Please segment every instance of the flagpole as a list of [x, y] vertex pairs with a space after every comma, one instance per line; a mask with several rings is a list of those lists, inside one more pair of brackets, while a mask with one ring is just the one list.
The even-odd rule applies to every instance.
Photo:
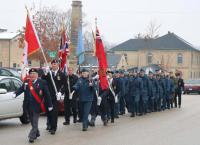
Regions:
[[[31, 24], [33, 28], [33, 30], [36, 36], [37, 42], [38, 40], [39, 46], [40, 48], [44, 59], [47, 67], [49, 68], [49, 66], [45, 55], [41, 44], [38, 36], [36, 32], [36, 30], [33, 24], [32, 19], [30, 16], [29, 10], [28, 9], [26, 5], [25, 6], [25, 7], [27, 11], [28, 16], [30, 20]], [[52, 82], [55, 90], [56, 94], [58, 93], [55, 83], [55, 81], [53, 79], [52, 73], [53, 72], [49, 71], [51, 79]]]

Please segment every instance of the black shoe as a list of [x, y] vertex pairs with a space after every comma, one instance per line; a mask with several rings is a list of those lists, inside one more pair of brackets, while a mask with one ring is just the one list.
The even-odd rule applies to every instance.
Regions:
[[30, 138], [29, 139], [29, 143], [34, 143], [34, 139]]
[[77, 119], [75, 119], [74, 118], [73, 123], [77, 123]]
[[37, 133], [36, 136], [36, 138], [40, 137], [40, 133]]
[[63, 125], [70, 125], [70, 122], [63, 122]]
[[118, 115], [114, 117], [118, 119], [120, 117]]
[[55, 130], [50, 130], [50, 134], [52, 135], [55, 135]]
[[46, 130], [50, 130], [52, 128], [49, 126], [47, 126]]
[[78, 119], [77, 122], [81, 123], [83, 121], [80, 119]]
[[104, 122], [103, 120], [103, 125], [106, 126], [107, 126], [107, 122], [108, 123], [106, 119]]
[[135, 117], [135, 114], [133, 112], [130, 117]]
[[89, 122], [88, 125], [92, 127], [95, 127], [95, 123], [93, 122]]
[[83, 128], [82, 131], [87, 131], [87, 128]]

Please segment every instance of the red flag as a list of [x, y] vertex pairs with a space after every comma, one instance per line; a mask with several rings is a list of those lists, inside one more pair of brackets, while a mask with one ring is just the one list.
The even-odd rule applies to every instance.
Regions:
[[105, 54], [103, 43], [100, 36], [98, 28], [96, 28], [96, 56], [98, 60], [99, 65], [99, 69], [98, 74], [99, 72], [100, 87], [101, 85], [102, 90], [104, 90], [108, 88], [108, 82], [106, 74], [107, 66], [106, 52]]
[[28, 56], [29, 56], [39, 50], [40, 46], [39, 40], [36, 33], [35, 28], [28, 14], [27, 16], [26, 25], [25, 36], [25, 40], [27, 44], [27, 52]]
[[63, 29], [61, 36], [61, 40], [59, 53], [58, 56], [59, 54], [60, 64], [60, 68], [62, 71], [66, 73], [67, 69], [66, 66], [67, 68], [67, 63], [66, 65], [67, 61], [67, 56], [69, 53], [69, 41], [68, 43], [67, 38], [65, 30]]

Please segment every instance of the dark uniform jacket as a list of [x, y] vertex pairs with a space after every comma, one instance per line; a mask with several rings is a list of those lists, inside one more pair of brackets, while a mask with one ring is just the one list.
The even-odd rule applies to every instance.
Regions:
[[[76, 83], [78, 81], [78, 76], [76, 76], [75, 74], [72, 74], [72, 75], [67, 75], [66, 80], [67, 81], [67, 88], [66, 88], [66, 92], [65, 92], [67, 97], [69, 97], [69, 89], [72, 94], [72, 89], [73, 87]], [[68, 83], [70, 83], [68, 84]], [[70, 85], [69, 85], [70, 84]]]
[[142, 96], [142, 99], [147, 101], [149, 98], [149, 93], [148, 95], [149, 91], [149, 80], [147, 76], [146, 75], [142, 77], [141, 77], [143, 84], [142, 82], [143, 86], [142, 93], [141, 92]]
[[89, 78], [85, 78], [81, 77], [81, 79], [80, 77], [74, 86], [73, 87], [73, 91], [74, 89], [77, 93], [80, 101], [82, 102], [93, 101], [93, 99], [95, 92], [95, 88], [93, 83], [93, 86], [89, 86]]
[[[25, 81], [21, 87], [16, 91], [16, 94], [17, 96], [24, 92], [24, 98], [25, 108], [29, 110], [29, 111], [33, 111], [37, 113], [40, 113], [41, 110], [40, 105], [36, 100], [32, 94], [31, 93], [28, 83], [28, 81]], [[47, 105], [46, 108], [51, 107], [52, 107], [52, 104], [50, 95], [48, 87], [46, 83], [47, 82], [38, 78], [35, 83], [34, 81], [33, 84], [33, 88], [44, 104]]]
[[141, 95], [143, 88], [143, 83], [141, 78], [139, 77], [130, 77], [129, 84], [129, 91], [130, 89], [129, 94], [130, 92], [129, 96], [131, 97], [134, 96], [135, 97], [135, 101], [138, 102], [139, 102], [140, 98], [140, 97], [142, 94]]
[[181, 93], [182, 90], [183, 92], [184, 88], [184, 83], [183, 79], [179, 78], [178, 80], [176, 77], [175, 82], [176, 82], [175, 85], [175, 91], [178, 91], [176, 92]]
[[[54, 75], [53, 78], [54, 81], [58, 92], [61, 92], [63, 95], [66, 91], [67, 87], [66, 75], [65, 77], [64, 73], [59, 70], [58, 71], [57, 73], [55, 77]], [[56, 95], [55, 89], [51, 79], [50, 72], [46, 75], [42, 76], [42, 79], [46, 80], [48, 85], [49, 90], [52, 98], [52, 100], [55, 100], [53, 101], [57, 100]]]
[[154, 78], [149, 78], [149, 96], [151, 99], [155, 99], [157, 97], [158, 91], [158, 83], [156, 79]]

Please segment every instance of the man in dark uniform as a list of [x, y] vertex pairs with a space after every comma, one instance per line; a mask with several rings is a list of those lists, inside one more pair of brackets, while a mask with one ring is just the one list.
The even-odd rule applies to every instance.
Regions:
[[170, 109], [173, 105], [172, 104], [172, 100], [174, 92], [174, 83], [172, 79], [171, 80], [169, 74], [167, 74], [166, 77], [166, 95], [167, 109]]
[[142, 79], [138, 76], [136, 71], [134, 72], [133, 73], [133, 77], [130, 78], [129, 83], [129, 90], [130, 102], [130, 106], [131, 116], [129, 117], [136, 117], [134, 116], [139, 114], [139, 104], [140, 98], [142, 94], [141, 93], [143, 89]]
[[109, 107], [108, 111], [108, 115], [111, 119], [111, 123], [115, 123], [114, 122], [115, 113], [114, 115], [115, 112], [115, 87], [116, 89], [115, 84], [113, 77], [113, 72], [111, 71], [107, 71], [108, 78], [109, 88], [108, 99], [107, 97], [108, 101], [108, 109]]
[[142, 80], [143, 88], [141, 95], [143, 96], [141, 96], [140, 105], [140, 109], [141, 107], [140, 111], [140, 115], [146, 114], [147, 112], [148, 107], [149, 93], [148, 95], [149, 91], [149, 82], [148, 78], [145, 74], [144, 70], [142, 68], [140, 71], [140, 76]]
[[178, 105], [180, 109], [181, 106], [181, 95], [183, 90], [184, 92], [184, 82], [180, 75], [180, 73], [176, 73], [175, 86], [175, 99], [174, 97], [175, 101], [175, 106], [177, 109], [177, 96], [178, 98]]
[[66, 92], [67, 86], [66, 75], [65, 77], [64, 73], [59, 70], [59, 61], [55, 59], [51, 62], [51, 70], [45, 75], [42, 78], [47, 81], [48, 86], [50, 93], [53, 105], [53, 109], [51, 113], [48, 112], [47, 114], [49, 123], [50, 126], [49, 131], [52, 135], [54, 135], [57, 129], [58, 113], [58, 108], [57, 99], [59, 100], [64, 93]]
[[[120, 70], [120, 86], [121, 84], [120, 91], [121, 93], [119, 95], [119, 103], [120, 115], [124, 115], [125, 113], [125, 99], [126, 89], [129, 89], [124, 87], [126, 87], [126, 82], [124, 74], [124, 71], [122, 70]], [[128, 85], [128, 82], [127, 83]]]
[[163, 111], [166, 109], [167, 101], [166, 103], [167, 99], [167, 95], [166, 91], [167, 93], [166, 85], [166, 81], [165, 72], [163, 71], [161, 71], [160, 77], [161, 85], [163, 90], [163, 94], [161, 99], [163, 100], [161, 102], [162, 106], [161, 107]]
[[[25, 100], [24, 102], [29, 114], [30, 119], [32, 128], [29, 134], [29, 142], [32, 143], [33, 143], [35, 139], [40, 136], [39, 130], [38, 127], [38, 123], [41, 110], [43, 112], [47, 111], [45, 109], [46, 107], [48, 110], [48, 111], [52, 111], [53, 108], [52, 103], [50, 97], [50, 95], [46, 81], [42, 80], [38, 78], [38, 70], [33, 68], [29, 70], [29, 75], [30, 79], [25, 81], [21, 87], [16, 91], [16, 96], [17, 96], [24, 92]], [[45, 108], [45, 104], [47, 105]], [[46, 103], [43, 102], [45, 101]]]
[[151, 112], [154, 112], [155, 102], [156, 96], [158, 92], [158, 84], [156, 80], [153, 76], [153, 72], [149, 71], [149, 108]]
[[77, 121], [77, 97], [76, 93], [72, 95], [72, 88], [75, 84], [77, 82], [78, 78], [74, 73], [73, 75], [73, 70], [72, 68], [68, 68], [68, 74], [66, 80], [67, 80], [68, 88], [66, 88], [65, 96], [64, 101], [64, 107], [65, 123], [64, 121], [63, 125], [69, 125], [70, 123], [70, 116], [72, 112], [73, 115], [73, 123], [76, 123]]
[[95, 90], [93, 82], [89, 79], [89, 71], [85, 69], [82, 70], [82, 74], [81, 76], [73, 87], [73, 90], [77, 92], [79, 97], [81, 111], [82, 117], [82, 124], [83, 126], [82, 131], [87, 131], [89, 123], [88, 118], [90, 111], [94, 95], [94, 92]]

